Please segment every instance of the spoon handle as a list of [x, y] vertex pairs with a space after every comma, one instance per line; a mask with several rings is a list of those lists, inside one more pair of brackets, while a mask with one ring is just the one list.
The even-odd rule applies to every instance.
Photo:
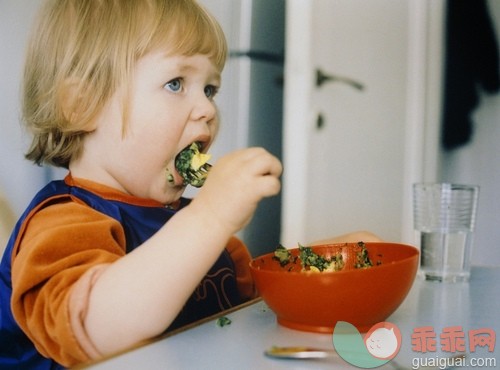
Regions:
[[332, 349], [323, 349], [308, 347], [299, 346], [295, 347], [283, 347], [273, 346], [264, 352], [266, 356], [277, 358], [304, 359], [310, 359], [315, 358], [317, 359], [337, 356], [336, 352]]

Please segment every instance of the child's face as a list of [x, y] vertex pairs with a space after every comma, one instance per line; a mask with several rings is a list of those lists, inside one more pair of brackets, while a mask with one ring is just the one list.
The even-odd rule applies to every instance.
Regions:
[[[119, 189], [133, 195], [156, 200], [168, 204], [178, 199], [183, 191], [182, 180], [176, 171], [174, 165], [175, 156], [184, 148], [195, 141], [202, 142], [205, 150], [212, 142], [218, 127], [216, 107], [213, 98], [220, 84], [220, 74], [208, 57], [203, 55], [185, 56], [168, 56], [161, 52], [152, 52], [139, 60], [134, 71], [132, 82], [129, 116], [123, 133], [122, 96], [123, 90], [118, 90], [97, 119], [97, 129], [85, 138], [83, 154], [80, 159], [69, 166], [75, 177], [84, 177]], [[168, 173], [174, 174], [174, 183], [168, 182]]]

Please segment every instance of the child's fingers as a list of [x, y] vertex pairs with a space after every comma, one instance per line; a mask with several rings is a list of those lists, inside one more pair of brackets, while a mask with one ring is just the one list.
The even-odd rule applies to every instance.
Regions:
[[259, 186], [260, 194], [264, 197], [269, 197], [278, 194], [281, 188], [281, 183], [276, 175], [264, 175], [260, 180], [259, 178]]
[[274, 156], [263, 148], [256, 147], [254, 148], [249, 148], [246, 153], [246, 160], [245, 164], [249, 167], [245, 167], [246, 170], [258, 175], [270, 175], [275, 177], [279, 177], [282, 172], [282, 166], [280, 161]]

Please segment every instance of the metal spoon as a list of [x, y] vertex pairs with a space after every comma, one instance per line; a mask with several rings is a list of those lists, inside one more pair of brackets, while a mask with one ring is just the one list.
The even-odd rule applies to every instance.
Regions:
[[318, 359], [332, 357], [338, 357], [337, 353], [332, 349], [322, 349], [310, 347], [301, 346], [291, 347], [283, 347], [273, 346], [264, 352], [266, 356], [277, 358], [300, 359]]
[[[320, 359], [334, 357], [339, 357], [334, 349], [321, 349], [312, 347], [300, 346], [283, 347], [273, 346], [264, 352], [266, 356], [284, 359]], [[394, 360], [392, 360], [387, 363], [396, 370], [406, 370], [411, 368], [409, 367], [401, 365]], [[442, 369], [444, 367], [428, 367], [424, 366], [419, 369]], [[460, 353], [451, 358], [464, 358], [466, 354]], [[453, 367], [448, 366], [443, 369], [453, 369]]]

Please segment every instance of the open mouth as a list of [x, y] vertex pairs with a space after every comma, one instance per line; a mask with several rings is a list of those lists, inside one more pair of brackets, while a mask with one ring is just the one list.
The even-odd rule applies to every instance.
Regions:
[[175, 159], [175, 167], [180, 176], [183, 178], [183, 186], [190, 185], [199, 188], [204, 184], [210, 170], [211, 166], [208, 162], [211, 156], [210, 154], [206, 154], [201, 152], [203, 150], [203, 146], [201, 142], [194, 142], [178, 153]]

